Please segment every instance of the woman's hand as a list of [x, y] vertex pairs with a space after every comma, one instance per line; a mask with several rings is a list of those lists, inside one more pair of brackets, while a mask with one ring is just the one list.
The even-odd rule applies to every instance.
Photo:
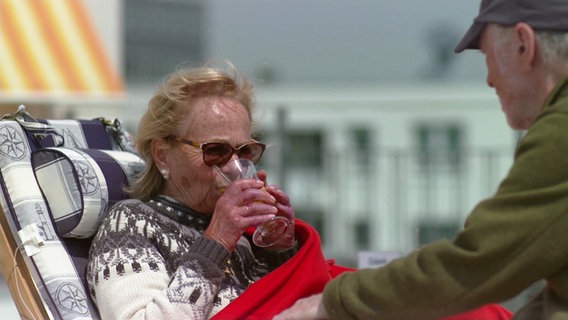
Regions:
[[273, 194], [264, 190], [264, 182], [256, 179], [240, 179], [229, 186], [217, 202], [213, 213], [211, 222], [203, 235], [220, 243], [230, 251], [234, 249], [238, 240], [246, 229], [250, 227], [254, 227], [272, 218], [280, 211], [277, 199]]
[[273, 196], [276, 200], [275, 206], [278, 210], [276, 215], [285, 217], [290, 221], [289, 226], [285, 234], [281, 237], [279, 241], [273, 245], [264, 249], [275, 252], [276, 252], [291, 248], [295, 245], [296, 242], [294, 230], [295, 224], [295, 213], [290, 204], [289, 196], [285, 193], [276, 185], [267, 185], [266, 180], [267, 176], [264, 170], [257, 171], [258, 178], [266, 184], [265, 190]]

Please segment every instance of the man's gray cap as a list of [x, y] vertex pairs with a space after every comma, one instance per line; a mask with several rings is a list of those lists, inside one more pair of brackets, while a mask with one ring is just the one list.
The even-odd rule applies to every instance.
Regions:
[[479, 49], [479, 40], [481, 33], [488, 23], [496, 23], [508, 26], [512, 26], [520, 22], [526, 23], [536, 30], [559, 31], [568, 31], [568, 0], [482, 0], [478, 15], [454, 51], [458, 53], [466, 49]]

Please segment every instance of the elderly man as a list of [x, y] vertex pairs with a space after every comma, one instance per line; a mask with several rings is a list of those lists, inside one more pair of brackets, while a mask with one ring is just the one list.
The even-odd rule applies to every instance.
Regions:
[[519, 145], [510, 171], [492, 197], [479, 203], [470, 214], [463, 229], [453, 241], [439, 241], [423, 247], [416, 251], [379, 269], [361, 270], [343, 275], [329, 282], [322, 293], [299, 301], [274, 319], [435, 319], [473, 309], [489, 303], [497, 303], [513, 297], [538, 280], [546, 279], [546, 285], [542, 292], [513, 315], [513, 319], [568, 319], [568, 0], [482, 0], [478, 17], [454, 50], [477, 49], [484, 54], [488, 71], [486, 84], [495, 89], [510, 128], [527, 130]]

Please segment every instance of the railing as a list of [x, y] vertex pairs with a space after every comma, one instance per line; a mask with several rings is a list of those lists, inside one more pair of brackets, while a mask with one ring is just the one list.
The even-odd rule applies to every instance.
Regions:
[[458, 152], [428, 151], [429, 158], [422, 152], [399, 149], [375, 149], [366, 154], [348, 154], [340, 150], [330, 152], [324, 157], [325, 161], [321, 167], [294, 167], [284, 168], [284, 184], [299, 217], [313, 224], [320, 233], [325, 251], [329, 255], [343, 259], [348, 263], [353, 263], [359, 250], [408, 252], [420, 245], [442, 237], [453, 237], [475, 204], [493, 193], [506, 174], [512, 162], [513, 152], [510, 147], [469, 149]]

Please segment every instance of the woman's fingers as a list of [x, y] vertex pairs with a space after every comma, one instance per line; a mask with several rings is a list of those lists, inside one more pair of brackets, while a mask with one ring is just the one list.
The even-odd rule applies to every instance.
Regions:
[[285, 205], [290, 205], [290, 201], [289, 196], [276, 185], [269, 185], [264, 188], [275, 197], [277, 202], [278, 202]]
[[255, 227], [264, 222], [271, 219], [277, 215], [284, 216], [292, 221], [294, 220], [294, 214], [293, 210], [289, 205], [289, 197], [276, 186], [270, 186], [265, 189], [263, 181], [252, 179], [242, 179], [235, 182], [228, 187], [218, 201], [210, 224], [206, 233], [209, 237], [217, 240], [231, 251], [240, 237], [245, 230], [250, 227]]
[[269, 214], [274, 215], [278, 213], [278, 208], [274, 205], [258, 202], [254, 202], [242, 206], [240, 211], [241, 215], [246, 217], [250, 216], [261, 215], [267, 215]]
[[241, 179], [232, 184], [226, 191], [223, 196], [230, 197], [236, 205], [240, 205], [247, 204], [253, 202], [261, 202], [269, 204], [274, 204], [278, 201], [272, 194], [268, 192], [264, 189], [264, 185], [261, 181], [254, 179]]

